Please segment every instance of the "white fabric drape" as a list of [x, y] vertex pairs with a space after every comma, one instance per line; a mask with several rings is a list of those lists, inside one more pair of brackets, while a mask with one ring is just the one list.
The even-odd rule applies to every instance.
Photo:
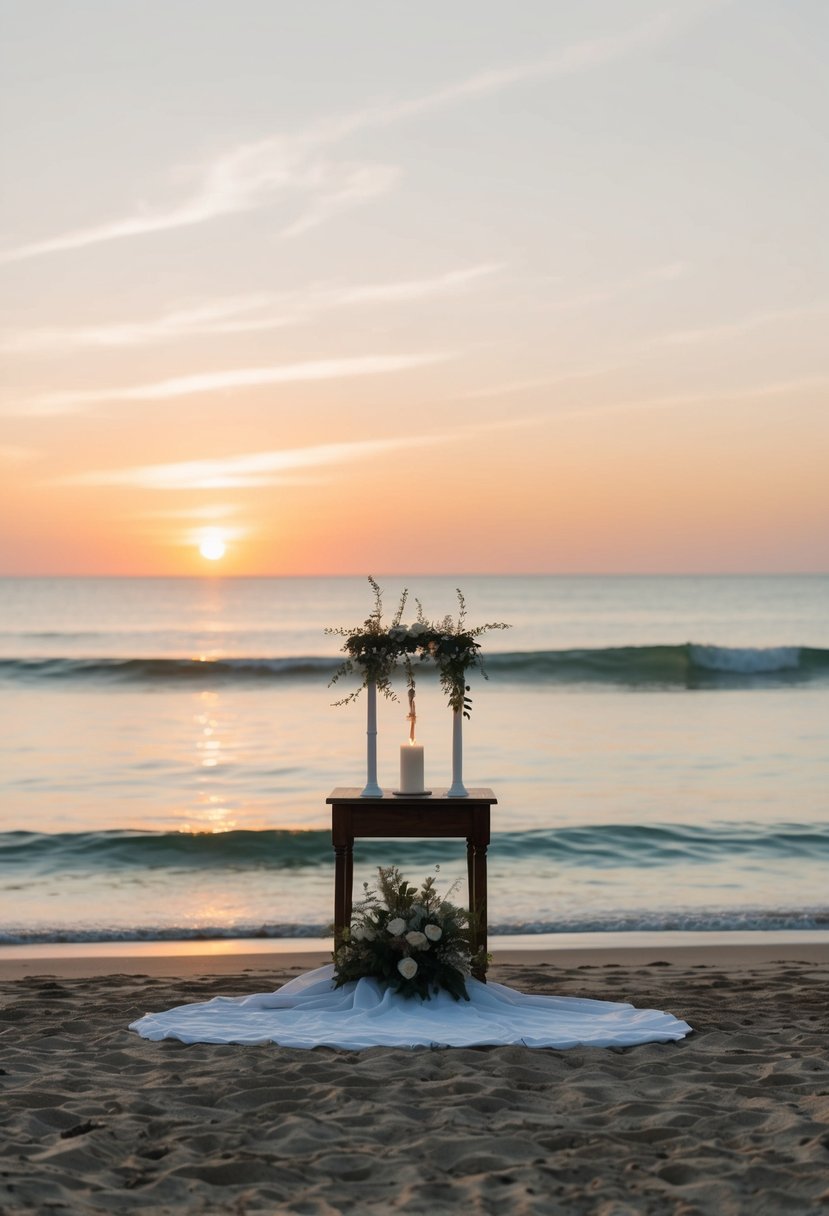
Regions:
[[407, 999], [369, 978], [334, 988], [332, 964], [302, 974], [274, 992], [239, 998], [218, 997], [204, 1003], [190, 1004], [140, 1018], [129, 1027], [149, 1040], [174, 1039], [187, 1043], [242, 1044], [274, 1044], [294, 1048], [329, 1047], [355, 1051], [377, 1046], [400, 1047], [462, 1047], [511, 1044], [562, 1049], [578, 1046], [616, 1047], [679, 1040], [690, 1032], [691, 1026], [667, 1013], [620, 1004], [579, 998], [523, 994], [504, 985], [467, 980], [470, 1001], [455, 1001], [444, 991], [426, 1001]]

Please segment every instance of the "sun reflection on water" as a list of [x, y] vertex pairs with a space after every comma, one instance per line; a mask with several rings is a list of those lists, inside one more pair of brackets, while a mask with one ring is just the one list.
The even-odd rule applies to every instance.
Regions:
[[[198, 694], [198, 712], [193, 715], [193, 721], [196, 729], [194, 743], [197, 765], [200, 775], [197, 779], [200, 783], [209, 780], [211, 786], [215, 785], [215, 778], [209, 775], [211, 771], [230, 763], [233, 747], [228, 718], [222, 715], [220, 697], [216, 691], [206, 690]], [[183, 826], [184, 831], [216, 834], [235, 830], [238, 826], [236, 811], [225, 794], [212, 792], [203, 788], [198, 794], [198, 806], [193, 810], [194, 819]]]

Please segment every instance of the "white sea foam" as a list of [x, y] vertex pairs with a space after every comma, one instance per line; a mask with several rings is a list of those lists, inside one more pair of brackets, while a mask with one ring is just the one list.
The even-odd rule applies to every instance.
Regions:
[[783, 646], [763, 648], [738, 648], [709, 645], [691, 644], [690, 652], [693, 663], [698, 667], [708, 670], [745, 674], [760, 673], [796, 669], [800, 662], [800, 646]]

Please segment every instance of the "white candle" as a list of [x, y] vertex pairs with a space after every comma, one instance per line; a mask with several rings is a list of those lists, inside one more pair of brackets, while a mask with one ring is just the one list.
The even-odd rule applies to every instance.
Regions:
[[424, 792], [424, 747], [412, 741], [400, 746], [400, 792], [407, 794], [420, 794]]

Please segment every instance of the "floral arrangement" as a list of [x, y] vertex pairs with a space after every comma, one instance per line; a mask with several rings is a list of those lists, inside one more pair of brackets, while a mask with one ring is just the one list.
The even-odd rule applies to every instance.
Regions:
[[467, 678], [469, 670], [475, 666], [486, 679], [479, 637], [490, 631], [510, 628], [504, 622], [492, 622], [469, 628], [466, 623], [466, 604], [460, 588], [456, 591], [459, 607], [456, 621], [449, 615], [434, 623], [425, 618], [420, 601], [416, 600], [417, 618], [411, 626], [401, 623], [409, 592], [404, 589], [390, 628], [383, 628], [382, 590], [374, 579], [368, 578], [375, 595], [374, 609], [360, 629], [334, 628], [325, 632], [346, 637], [343, 649], [348, 656], [332, 677], [331, 684], [354, 672], [361, 676], [361, 683], [355, 691], [334, 704], [341, 705], [356, 699], [362, 688], [373, 682], [385, 696], [397, 699], [390, 682], [399, 662], [404, 664], [409, 686], [413, 686], [414, 674], [413, 663], [433, 660], [437, 666], [441, 685], [453, 710], [469, 718], [471, 707]]
[[365, 882], [363, 899], [354, 907], [351, 926], [345, 930], [343, 943], [334, 954], [336, 987], [364, 977], [375, 977], [405, 996], [427, 1000], [441, 989], [448, 991], [456, 1000], [469, 999], [465, 982], [474, 963], [485, 962], [471, 955], [469, 912], [452, 904], [436, 890], [434, 878], [427, 877], [419, 890], [406, 882], [396, 867], [381, 868], [378, 872], [378, 891]]
[[421, 606], [418, 601], [418, 623], [412, 628], [418, 630], [416, 638], [420, 661], [432, 658], [438, 666], [441, 686], [446, 694], [451, 709], [469, 719], [471, 708], [470, 688], [467, 682], [467, 673], [473, 667], [478, 669], [484, 678], [488, 678], [483, 661], [479, 637], [492, 630], [504, 630], [511, 627], [503, 622], [493, 622], [470, 628], [466, 627], [466, 605], [461, 589], [456, 589], [459, 607], [457, 621], [448, 615], [439, 622], [430, 624], [423, 618]]
[[368, 580], [374, 593], [374, 609], [361, 627], [350, 629], [341, 627], [325, 629], [326, 634], [346, 637], [343, 649], [348, 656], [333, 675], [331, 684], [354, 672], [362, 677], [358, 689], [334, 703], [338, 705], [347, 704], [358, 697], [362, 688], [373, 682], [385, 696], [396, 699], [391, 684], [391, 677], [397, 665], [400, 654], [399, 633], [406, 633], [406, 627], [400, 625], [408, 594], [404, 589], [389, 631], [383, 628], [383, 609], [381, 588], [370, 575]]

